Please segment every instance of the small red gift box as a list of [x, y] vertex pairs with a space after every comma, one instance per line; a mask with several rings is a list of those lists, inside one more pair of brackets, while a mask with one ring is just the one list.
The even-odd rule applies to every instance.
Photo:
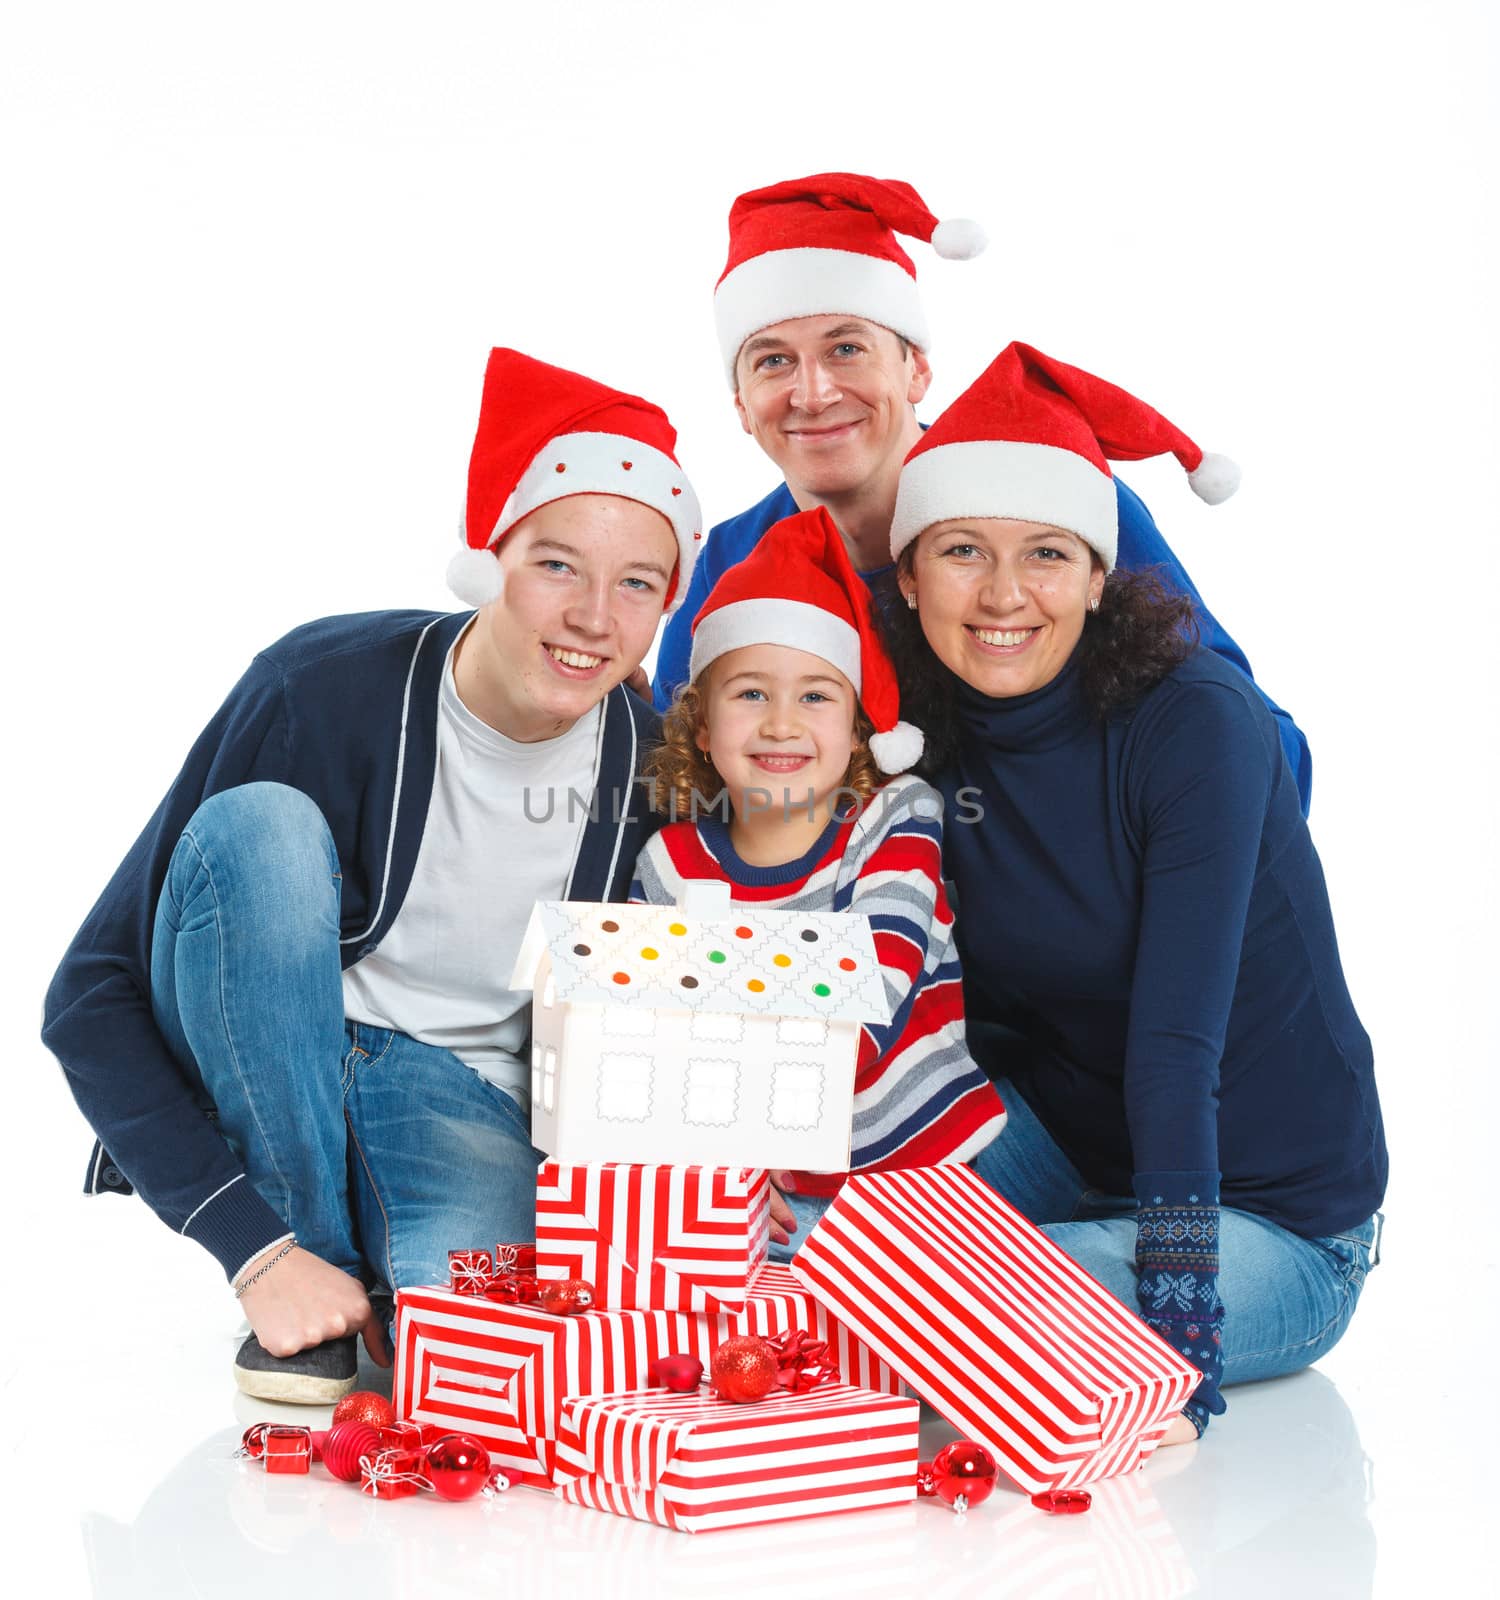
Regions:
[[547, 1160], [538, 1171], [536, 1272], [540, 1279], [582, 1278], [594, 1286], [597, 1307], [608, 1309], [737, 1312], [744, 1307], [752, 1278], [767, 1258], [770, 1185], [765, 1169], [611, 1163], [572, 1166]]
[[916, 1498], [919, 1409], [917, 1401], [835, 1384], [800, 1395], [785, 1394], [754, 1404], [728, 1404], [702, 1393], [676, 1395], [653, 1391], [567, 1399], [563, 1404], [557, 1451], [558, 1497], [689, 1533], [899, 1504]]
[[557, 1423], [562, 1400], [568, 1395], [609, 1393], [645, 1387], [651, 1362], [673, 1353], [696, 1356], [707, 1370], [717, 1345], [736, 1333], [770, 1335], [796, 1328], [829, 1342], [826, 1357], [847, 1381], [880, 1392], [900, 1392], [902, 1385], [889, 1366], [877, 1360], [780, 1267], [767, 1266], [758, 1275], [743, 1311], [734, 1315], [652, 1311], [591, 1311], [572, 1316], [551, 1315], [532, 1305], [503, 1305], [437, 1288], [399, 1291], [397, 1301], [394, 1400], [398, 1416], [473, 1436], [489, 1447], [494, 1465], [514, 1469], [529, 1486], [550, 1488], [555, 1464]]
[[376, 1498], [391, 1499], [411, 1495], [431, 1486], [422, 1471], [425, 1455], [423, 1451], [397, 1447], [378, 1451], [360, 1459], [362, 1492]]
[[1028, 1493], [1076, 1487], [1142, 1466], [1201, 1378], [1198, 1372], [1048, 1238], [962, 1164], [852, 1176], [797, 1253], [794, 1276], [966, 1436], [989, 1447], [1002, 1470]]
[[269, 1426], [264, 1433], [263, 1461], [266, 1472], [277, 1474], [309, 1474], [312, 1455], [312, 1438], [309, 1428], [297, 1426]]
[[455, 1292], [477, 1295], [482, 1294], [493, 1273], [493, 1260], [489, 1251], [481, 1249], [450, 1250], [449, 1258], [450, 1288]]

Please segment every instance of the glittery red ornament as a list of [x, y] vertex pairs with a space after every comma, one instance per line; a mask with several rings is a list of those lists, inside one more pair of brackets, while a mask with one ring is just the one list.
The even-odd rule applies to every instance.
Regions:
[[394, 1409], [389, 1399], [370, 1391], [354, 1391], [343, 1397], [335, 1406], [331, 1420], [332, 1424], [353, 1420], [362, 1421], [378, 1431], [395, 1421]]
[[659, 1358], [649, 1364], [647, 1375], [648, 1385], [661, 1386], [672, 1392], [684, 1393], [696, 1390], [701, 1384], [703, 1373], [703, 1363], [691, 1355], [675, 1354]]
[[252, 1425], [245, 1430], [237, 1455], [243, 1458], [258, 1460], [262, 1458], [264, 1453], [264, 1437], [267, 1429], [272, 1425], [264, 1422]]
[[555, 1314], [571, 1315], [591, 1309], [594, 1303], [595, 1293], [592, 1284], [580, 1278], [571, 1278], [560, 1282], [549, 1281], [538, 1284], [538, 1303], [543, 1311]]
[[763, 1400], [777, 1385], [778, 1363], [775, 1351], [765, 1339], [754, 1335], [738, 1335], [725, 1340], [712, 1355], [711, 1376], [713, 1387], [722, 1399], [736, 1404]]
[[1090, 1492], [1080, 1490], [1053, 1490], [1031, 1496], [1032, 1505], [1052, 1515], [1074, 1515], [1086, 1512], [1092, 1504]]
[[972, 1441], [954, 1441], [940, 1451], [931, 1464], [933, 1492], [960, 1513], [972, 1508], [986, 1500], [995, 1487], [997, 1468], [994, 1458], [985, 1447]]
[[454, 1434], [438, 1440], [427, 1449], [422, 1472], [438, 1495], [446, 1500], [459, 1501], [470, 1499], [487, 1486], [493, 1471], [490, 1457], [486, 1447], [468, 1435]]
[[322, 1455], [324, 1464], [331, 1475], [343, 1482], [354, 1482], [360, 1480], [360, 1457], [375, 1455], [382, 1447], [381, 1434], [369, 1424], [358, 1420], [347, 1420], [336, 1424], [329, 1430], [324, 1440]]

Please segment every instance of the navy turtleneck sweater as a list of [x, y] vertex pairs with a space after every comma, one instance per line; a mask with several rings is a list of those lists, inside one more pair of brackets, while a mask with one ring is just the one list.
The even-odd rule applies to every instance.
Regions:
[[945, 865], [957, 888], [957, 927], [969, 1018], [999, 1020], [1024, 1034], [1034, 1047], [1025, 1061], [1005, 1064], [1025, 1099], [1092, 1186], [1176, 1205], [1220, 1199], [1305, 1236], [1323, 1236], [1367, 1219], [1381, 1202], [1388, 1167], [1369, 1040], [1355, 1013], [1341, 969], [1325, 884], [1272, 717], [1244, 674], [1199, 649], [1129, 710], [1099, 721], [1083, 703], [1074, 662], [1039, 692], [992, 700], [960, 685], [960, 753], [937, 781], [947, 803]]

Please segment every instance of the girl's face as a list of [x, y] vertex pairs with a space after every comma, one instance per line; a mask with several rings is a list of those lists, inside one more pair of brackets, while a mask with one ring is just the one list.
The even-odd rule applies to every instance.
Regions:
[[782, 645], [758, 644], [730, 651], [712, 663], [703, 686], [704, 720], [695, 738], [726, 785], [737, 821], [745, 825], [759, 816], [780, 822], [787, 813], [807, 817], [810, 790], [817, 834], [830, 818], [827, 803], [842, 783], [856, 745], [857, 696], [849, 680], [821, 657]]
[[1089, 546], [1075, 534], [1037, 523], [1010, 519], [976, 518], [942, 522], [926, 529], [915, 543], [911, 568], [899, 579], [904, 595], [915, 596], [923, 632], [939, 659], [970, 686], [991, 697], [1012, 697], [1036, 691], [1058, 675], [1081, 637], [1088, 605], [1102, 593], [1105, 572]]

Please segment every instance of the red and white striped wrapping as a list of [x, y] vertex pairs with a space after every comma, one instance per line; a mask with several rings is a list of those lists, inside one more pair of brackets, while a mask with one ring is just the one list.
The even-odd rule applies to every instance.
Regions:
[[918, 1402], [839, 1385], [751, 1404], [731, 1405], [708, 1394], [666, 1394], [658, 1390], [608, 1396], [574, 1397], [564, 1401], [557, 1450], [558, 1495], [563, 1499], [682, 1531], [695, 1532], [897, 1504], [914, 1499], [918, 1451]]
[[600, 1308], [718, 1312], [742, 1310], [753, 1275], [765, 1261], [768, 1243], [770, 1185], [765, 1169], [626, 1164], [569, 1165], [549, 1160], [539, 1168], [537, 1187], [537, 1274], [539, 1278], [582, 1278], [593, 1284]]
[[1085, 1484], [1141, 1467], [1201, 1376], [1065, 1253], [961, 1164], [851, 1177], [794, 1259], [794, 1275], [962, 1433], [991, 1447], [1002, 1469], [1028, 1493]]
[[653, 1311], [593, 1311], [574, 1316], [555, 1316], [528, 1305], [503, 1305], [438, 1287], [400, 1291], [397, 1296], [395, 1401], [397, 1416], [472, 1434], [486, 1444], [496, 1465], [513, 1469], [534, 1487], [550, 1487], [554, 1470], [558, 1416], [565, 1396], [612, 1394], [645, 1386], [651, 1361], [677, 1352], [695, 1356], [708, 1368], [714, 1350], [730, 1335], [802, 1329], [829, 1341], [829, 1355], [848, 1382], [883, 1393], [901, 1393], [901, 1381], [886, 1363], [874, 1359], [783, 1267], [763, 1267], [740, 1314]]

